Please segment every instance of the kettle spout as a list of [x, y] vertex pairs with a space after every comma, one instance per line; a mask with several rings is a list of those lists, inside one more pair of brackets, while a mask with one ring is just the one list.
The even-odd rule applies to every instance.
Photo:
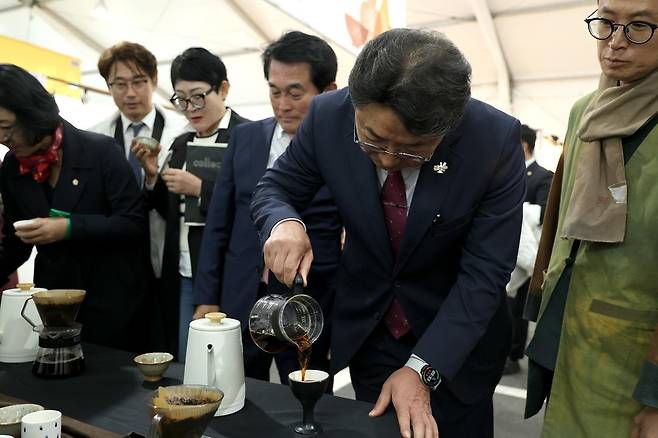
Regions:
[[215, 359], [214, 348], [213, 344], [207, 344], [207, 385], [211, 386], [215, 386], [215, 379], [216, 375], [215, 368]]

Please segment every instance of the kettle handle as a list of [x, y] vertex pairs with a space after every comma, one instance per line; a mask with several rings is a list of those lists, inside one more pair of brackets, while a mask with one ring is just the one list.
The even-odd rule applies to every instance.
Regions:
[[30, 297], [26, 299], [22, 307], [21, 314], [21, 316], [33, 327], [33, 331], [37, 329], [37, 325], [25, 314], [26, 308], [30, 300], [33, 300], [33, 297], [30, 296]]

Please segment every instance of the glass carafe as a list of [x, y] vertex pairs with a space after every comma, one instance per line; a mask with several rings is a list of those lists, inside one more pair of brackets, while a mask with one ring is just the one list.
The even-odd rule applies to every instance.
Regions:
[[297, 273], [293, 289], [287, 295], [273, 294], [262, 297], [254, 304], [249, 317], [249, 328], [251, 336], [257, 346], [267, 353], [277, 353], [290, 347], [302, 344], [311, 344], [319, 338], [323, 328], [323, 315], [319, 303], [312, 297], [303, 293], [303, 278]]

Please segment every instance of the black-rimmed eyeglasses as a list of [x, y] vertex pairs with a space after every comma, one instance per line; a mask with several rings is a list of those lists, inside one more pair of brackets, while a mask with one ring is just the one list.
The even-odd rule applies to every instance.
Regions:
[[593, 37], [599, 40], [605, 40], [611, 37], [618, 27], [622, 27], [625, 36], [629, 42], [636, 44], [646, 44], [653, 36], [655, 31], [658, 27], [658, 25], [642, 21], [632, 21], [626, 24], [615, 23], [611, 20], [597, 17], [591, 18], [598, 10], [598, 8], [588, 16], [584, 21], [587, 23], [589, 32]]
[[203, 93], [191, 95], [189, 98], [183, 98], [175, 94], [170, 98], [170, 102], [174, 105], [175, 108], [181, 111], [186, 111], [189, 103], [194, 109], [203, 109], [205, 106], [205, 100], [206, 96], [215, 91], [216, 91], [216, 87], [211, 87], [209, 90]]
[[426, 157], [418, 155], [401, 152], [395, 152], [389, 151], [383, 147], [359, 140], [357, 135], [356, 128], [354, 128], [354, 142], [359, 145], [362, 150], [367, 153], [380, 153], [390, 155], [400, 159], [411, 161], [418, 163], [424, 163], [430, 161], [431, 158]]

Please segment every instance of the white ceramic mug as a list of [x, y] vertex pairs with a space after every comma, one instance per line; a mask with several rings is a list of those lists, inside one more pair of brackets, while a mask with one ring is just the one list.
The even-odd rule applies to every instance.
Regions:
[[25, 415], [21, 421], [21, 438], [61, 438], [61, 424], [62, 416], [60, 412], [55, 410], [42, 410]]

